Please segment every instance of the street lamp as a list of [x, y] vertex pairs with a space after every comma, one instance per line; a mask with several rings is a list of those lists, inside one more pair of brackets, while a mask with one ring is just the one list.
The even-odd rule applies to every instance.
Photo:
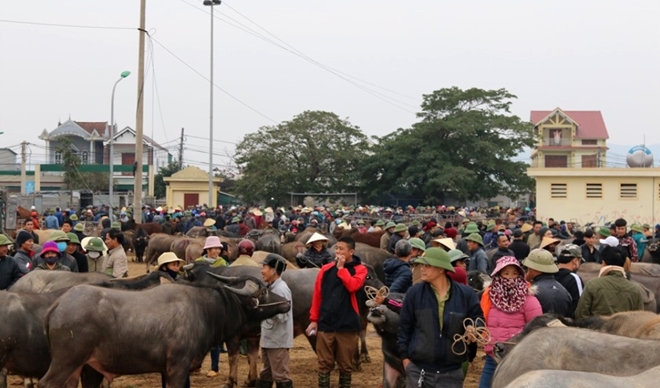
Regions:
[[115, 90], [118, 83], [122, 80], [130, 75], [130, 71], [124, 71], [120, 74], [120, 78], [114, 83], [112, 91], [111, 102], [111, 118], [109, 136], [110, 134], [109, 152], [109, 193], [110, 217], [112, 221], [112, 213], [113, 205], [112, 207], [113, 197], [113, 176], [114, 172], [113, 163], [113, 148], [114, 126], [115, 126], [114, 119], [114, 102]]
[[213, 70], [214, 58], [214, 35], [213, 30], [214, 22], [213, 9], [215, 5], [220, 5], [222, 0], [204, 0], [203, 5], [211, 7], [210, 44], [210, 97], [209, 130], [209, 182], [208, 205], [210, 207], [216, 207], [213, 203], [213, 193], [214, 189], [213, 180], [214, 176], [213, 171], [213, 106], [214, 84], [214, 74]]

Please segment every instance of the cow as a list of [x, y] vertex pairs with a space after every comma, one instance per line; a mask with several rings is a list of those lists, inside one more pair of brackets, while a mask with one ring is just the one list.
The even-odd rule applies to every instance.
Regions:
[[[377, 333], [381, 338], [381, 349], [384, 357], [382, 380], [382, 388], [401, 388], [405, 387], [405, 370], [401, 359], [398, 352], [397, 339], [399, 320], [399, 315], [383, 305], [370, 308], [367, 318], [373, 325]], [[401, 301], [403, 300], [403, 294], [392, 293], [388, 297], [394, 299]]]
[[162, 229], [160, 224], [153, 222], [148, 222], [139, 224], [132, 218], [127, 221], [121, 223], [121, 231], [134, 230], [141, 228], [145, 229], [149, 235], [156, 233], [162, 233]]
[[660, 379], [660, 367], [656, 367], [636, 375], [619, 377], [596, 373], [554, 370], [543, 370], [528, 372], [514, 380], [507, 388], [600, 388], [604, 387], [613, 388], [649, 387], [655, 387], [656, 382]]
[[97, 272], [83, 273], [79, 273], [64, 271], [33, 271], [20, 278], [9, 290], [15, 292], [43, 293], [50, 292], [82, 284], [99, 284], [112, 278], [111, 276]]
[[209, 236], [209, 231], [207, 227], [201, 226], [193, 226], [185, 235], [186, 237], [197, 238], [197, 237], [201, 237], [205, 238]]
[[344, 236], [347, 236], [352, 238], [357, 242], [365, 244], [378, 249], [380, 248], [380, 242], [382, 235], [386, 232], [382, 230], [366, 233], [361, 233], [358, 229], [354, 228], [347, 230], [340, 228], [336, 228], [333, 237], [338, 239]]
[[492, 388], [505, 388], [518, 377], [529, 371], [549, 369], [590, 372], [621, 376], [638, 374], [660, 364], [660, 341], [652, 341], [630, 338], [582, 329], [565, 327], [545, 327], [532, 332], [520, 341], [499, 364], [494, 374], [492, 382]]
[[145, 251], [144, 257], [144, 261], [146, 266], [146, 273], [150, 272], [150, 265], [157, 263], [157, 258], [163, 253], [170, 251], [171, 243], [178, 237], [176, 236], [160, 233], [155, 234], [150, 234], [149, 242]]
[[149, 242], [150, 237], [146, 230], [142, 228], [137, 228], [135, 232], [133, 239], [133, 245], [135, 250], [136, 262], [139, 263], [144, 263], [144, 255]]
[[281, 255], [282, 251], [281, 246], [280, 239], [278, 235], [270, 234], [264, 234], [258, 238], [255, 245], [257, 250], [271, 252], [276, 254]]
[[168, 284], [136, 293], [130, 291], [106, 289], [85, 285], [73, 287], [52, 306], [44, 319], [44, 327], [52, 353], [52, 362], [46, 374], [38, 383], [40, 388], [76, 387], [81, 368], [87, 364], [103, 375], [110, 383], [120, 375], [161, 372], [168, 388], [182, 387], [190, 372], [199, 368], [207, 352], [214, 346], [233, 336], [246, 324], [254, 323], [288, 311], [291, 306], [284, 298], [268, 291], [261, 281], [253, 277], [225, 278], [212, 274], [219, 282], [211, 288], [181, 284]]

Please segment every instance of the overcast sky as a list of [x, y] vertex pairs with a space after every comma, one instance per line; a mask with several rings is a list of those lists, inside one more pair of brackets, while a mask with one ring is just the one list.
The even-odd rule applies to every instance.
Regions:
[[[512, 110], [526, 120], [531, 109], [602, 110], [612, 143], [629, 144], [660, 142], [660, 127], [657, 117], [660, 99], [660, 2], [645, 0], [475, 1], [312, 0], [227, 0], [215, 9], [215, 83], [259, 113], [215, 89], [215, 138], [235, 143], [261, 126], [283, 121], [305, 110], [325, 110], [334, 112], [361, 127], [366, 134], [381, 136], [413, 123], [423, 94], [445, 87], [505, 88], [519, 97]], [[6, 23], [12, 21], [137, 28], [139, 21], [139, 1], [30, 0], [0, 2], [0, 68], [0, 146], [14, 146], [25, 140], [33, 143], [32, 156], [37, 161], [45, 143], [37, 138], [44, 129], [53, 130], [59, 120], [110, 121], [110, 90], [123, 69], [134, 73], [117, 87], [115, 113], [118, 127], [135, 126], [138, 52], [137, 30], [85, 29]], [[154, 42], [153, 70], [150, 66], [145, 87], [145, 134], [173, 148], [183, 126], [188, 135], [209, 138], [209, 83]], [[200, 0], [147, 0], [147, 28], [155, 39], [206, 78], [209, 73], [210, 16]], [[183, 161], [200, 164], [208, 161], [208, 141], [188, 137]], [[215, 154], [233, 153], [232, 144], [216, 143]], [[323, 69], [324, 65], [342, 71], [350, 82]], [[293, 47], [302, 54], [297, 56], [277, 46]], [[217, 164], [227, 163], [227, 157], [214, 157]], [[158, 93], [153, 86], [154, 69]], [[303, 55], [323, 65], [312, 64]], [[351, 81], [369, 90], [358, 89]]]

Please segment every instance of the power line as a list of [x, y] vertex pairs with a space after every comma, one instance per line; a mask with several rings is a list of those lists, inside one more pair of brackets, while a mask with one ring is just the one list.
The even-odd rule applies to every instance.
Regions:
[[[215, 142], [224, 143], [235, 145], [237, 145], [237, 143], [235, 142], [228, 141], [216, 139], [212, 140]], [[191, 138], [204, 140], [208, 141], [208, 138], [201, 137], [192, 135], [185, 135], [186, 138]]]
[[50, 23], [34, 22], [24, 21], [10, 20], [0, 19], [0, 22], [5, 23], [20, 24], [31, 25], [44, 26], [55, 27], [74, 28], [95, 29], [118, 30], [136, 30], [139, 28], [129, 27], [103, 26], [77, 25], [66, 24]]

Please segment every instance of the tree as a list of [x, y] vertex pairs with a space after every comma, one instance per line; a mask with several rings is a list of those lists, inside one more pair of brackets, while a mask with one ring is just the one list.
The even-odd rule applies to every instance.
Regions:
[[72, 190], [87, 189], [93, 191], [108, 191], [109, 187], [109, 173], [80, 172], [79, 168], [81, 163], [79, 155], [73, 151], [71, 141], [63, 136], [58, 139], [58, 146], [55, 151], [62, 155], [62, 166], [64, 173], [63, 179], [65, 190]]
[[428, 204], [443, 203], [448, 196], [460, 200], [475, 200], [495, 197], [499, 194], [516, 195], [530, 191], [534, 181], [526, 175], [526, 163], [512, 161], [524, 148], [533, 146], [535, 139], [532, 125], [511, 114], [510, 107], [515, 96], [504, 89], [488, 90], [473, 88], [466, 90], [453, 87], [438, 90], [423, 96], [422, 111], [417, 115], [420, 120], [410, 128], [398, 130], [378, 140], [373, 152], [363, 164], [362, 178], [372, 180], [363, 187], [363, 195], [372, 200], [386, 196], [410, 195], [420, 197]]
[[273, 198], [280, 200], [287, 198], [289, 192], [346, 192], [356, 190], [359, 186], [359, 172], [358, 167], [368, 146], [367, 139], [358, 127], [330, 112], [318, 111], [305, 111], [292, 119], [273, 126], [264, 126], [255, 133], [247, 134], [236, 147], [236, 162], [242, 175], [235, 185], [235, 191], [249, 202]]
[[178, 161], [174, 161], [165, 166], [160, 168], [158, 172], [154, 177], [154, 194], [156, 198], [162, 198], [166, 197], [166, 184], [163, 178], [172, 176], [172, 175], [180, 170]]

